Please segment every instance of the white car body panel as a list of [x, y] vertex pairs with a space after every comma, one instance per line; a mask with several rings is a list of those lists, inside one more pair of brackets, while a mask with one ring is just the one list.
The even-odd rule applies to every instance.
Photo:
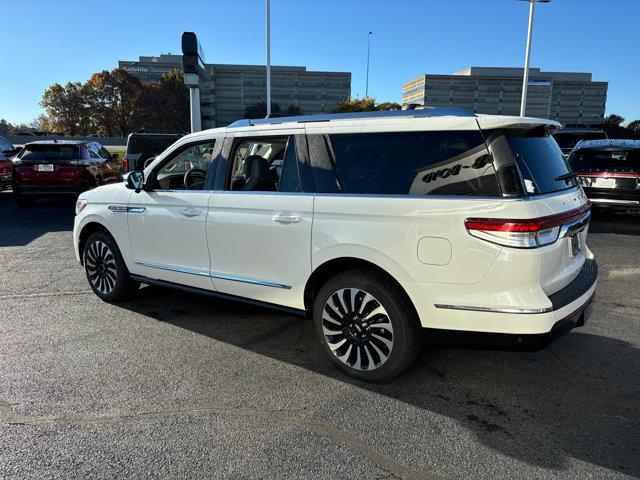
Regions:
[[212, 192], [207, 229], [207, 240], [212, 261], [211, 274], [218, 291], [233, 295], [304, 310], [303, 294], [306, 282], [311, 274], [310, 246], [314, 196], [307, 194], [289, 194], [262, 192], [216, 192]]
[[[204, 289], [214, 289], [209, 276], [210, 261], [207, 247], [205, 226], [207, 220], [209, 199], [212, 193], [205, 191], [141, 191], [131, 197], [128, 214], [129, 234], [135, 273], [147, 277]], [[136, 209], [145, 209], [135, 214]]]
[[[130, 273], [300, 310], [305, 309], [304, 290], [313, 272], [334, 259], [355, 258], [372, 263], [390, 274], [403, 288], [416, 309], [423, 327], [484, 332], [533, 334], [549, 332], [556, 323], [586, 303], [594, 293], [595, 284], [578, 299], [552, 312], [550, 297], [575, 279], [586, 260], [594, 257], [586, 246], [586, 229], [580, 233], [582, 248], [574, 257], [568, 238], [560, 238], [553, 244], [531, 250], [501, 246], [470, 235], [464, 224], [469, 217], [528, 219], [554, 215], [584, 206], [588, 202], [580, 187], [551, 194], [517, 198], [403, 195], [373, 195], [222, 191], [134, 192], [122, 184], [99, 187], [82, 195], [90, 203], [75, 219], [74, 236], [77, 258], [81, 229], [92, 221], [102, 224], [115, 237]], [[185, 136], [144, 170], [147, 176], [160, 161], [183, 144], [201, 140], [262, 135], [274, 135], [439, 130], [470, 130], [539, 125], [557, 126], [557, 122], [527, 118], [479, 115], [475, 117], [349, 119], [300, 125], [270, 124], [207, 131]], [[146, 208], [140, 213], [110, 211], [108, 207], [115, 204], [131, 208]], [[188, 209], [200, 212], [191, 218], [182, 214]]]

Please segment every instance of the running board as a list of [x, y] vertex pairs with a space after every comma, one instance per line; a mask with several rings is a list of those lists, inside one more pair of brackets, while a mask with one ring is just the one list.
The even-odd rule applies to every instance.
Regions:
[[247, 298], [220, 292], [203, 289], [195, 287], [187, 286], [163, 280], [154, 279], [139, 275], [131, 274], [129, 278], [146, 284], [160, 286], [192, 293], [218, 298], [225, 300], [233, 301], [270, 309], [291, 315], [301, 317], [307, 316], [307, 312], [303, 310]]

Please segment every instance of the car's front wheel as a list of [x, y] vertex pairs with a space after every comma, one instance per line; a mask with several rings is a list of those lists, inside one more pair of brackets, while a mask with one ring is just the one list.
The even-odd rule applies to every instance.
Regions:
[[354, 270], [341, 273], [333, 277], [320, 289], [314, 301], [313, 316], [316, 334], [331, 362], [341, 370], [351, 376], [361, 380], [377, 382], [390, 380], [413, 362], [421, 346], [421, 328], [415, 312], [404, 295], [382, 275], [372, 272]]
[[99, 231], [90, 235], [85, 244], [83, 254], [83, 261], [87, 278], [91, 287], [97, 296], [106, 302], [113, 302], [125, 299], [139, 288], [139, 283], [132, 280], [119, 250], [113, 238], [105, 232]]

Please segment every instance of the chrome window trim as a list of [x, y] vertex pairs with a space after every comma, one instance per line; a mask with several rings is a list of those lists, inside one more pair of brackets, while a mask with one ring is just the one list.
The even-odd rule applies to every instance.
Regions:
[[434, 304], [435, 308], [442, 309], [461, 310], [482, 312], [516, 314], [536, 314], [547, 313], [553, 311], [553, 307], [548, 307], [536, 309], [505, 308], [495, 307], [472, 306], [444, 304]]
[[427, 195], [405, 194], [372, 194], [338, 193], [298, 192], [257, 191], [225, 190], [154, 190], [151, 192], [172, 193], [206, 193], [240, 195], [265, 195], [298, 196], [333, 197], [342, 198], [360, 198], [401, 199], [450, 200], [483, 201], [518, 202], [538, 200], [566, 194], [576, 190], [579, 187], [572, 187], [571, 189], [563, 190], [546, 194], [531, 196], [507, 197], [474, 196], [454, 195]]

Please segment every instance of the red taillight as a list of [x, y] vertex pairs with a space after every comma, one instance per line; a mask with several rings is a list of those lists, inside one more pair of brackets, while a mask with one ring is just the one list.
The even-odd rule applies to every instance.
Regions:
[[123, 171], [125, 171], [125, 172], [129, 171], [129, 162], [127, 157], [125, 153], [125, 155], [123, 159], [122, 166]]
[[532, 223], [508, 220], [492, 219], [482, 219], [470, 218], [465, 220], [465, 225], [468, 230], [498, 231], [503, 232], [535, 232], [541, 229], [540, 223]]
[[558, 214], [530, 219], [471, 218], [465, 219], [465, 227], [470, 234], [478, 238], [502, 245], [520, 248], [533, 248], [550, 244], [556, 241], [560, 232], [560, 226], [570, 223], [584, 216], [589, 210], [591, 205], [588, 203], [579, 208]]

